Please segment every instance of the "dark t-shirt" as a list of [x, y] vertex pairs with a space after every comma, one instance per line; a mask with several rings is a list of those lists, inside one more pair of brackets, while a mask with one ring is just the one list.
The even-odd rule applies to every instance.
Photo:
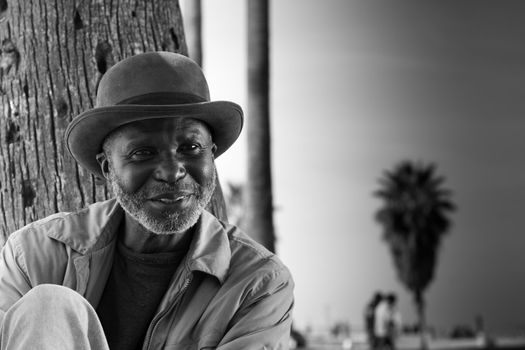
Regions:
[[118, 242], [112, 269], [99, 304], [96, 310], [103, 327], [109, 346], [111, 350], [121, 350], [141, 349], [148, 327], [156, 312], [158, 306], [167, 289], [171, 279], [186, 251], [164, 253], [146, 254], [136, 253], [126, 248], [122, 243]]

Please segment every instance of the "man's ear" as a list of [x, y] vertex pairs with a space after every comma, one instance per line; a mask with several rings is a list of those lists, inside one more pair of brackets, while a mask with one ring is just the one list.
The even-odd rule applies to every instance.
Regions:
[[217, 150], [217, 145], [214, 143], [213, 142], [212, 148], [211, 150], [214, 155], [215, 155], [215, 154]]
[[107, 179], [109, 178], [109, 161], [105, 153], [103, 152], [100, 153], [96, 155], [96, 159], [101, 169], [101, 171], [104, 177]]

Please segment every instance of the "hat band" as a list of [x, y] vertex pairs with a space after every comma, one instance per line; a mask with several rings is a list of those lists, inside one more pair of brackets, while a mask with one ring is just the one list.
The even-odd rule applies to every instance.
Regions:
[[204, 102], [208, 101], [200, 96], [192, 94], [177, 92], [154, 92], [131, 97], [123, 100], [115, 104], [118, 105], [172, 105]]

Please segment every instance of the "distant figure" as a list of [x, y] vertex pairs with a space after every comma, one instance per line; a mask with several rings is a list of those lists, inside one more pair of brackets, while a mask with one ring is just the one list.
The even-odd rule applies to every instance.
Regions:
[[375, 316], [376, 308], [383, 298], [382, 292], [376, 292], [365, 308], [364, 316], [365, 320], [365, 326], [369, 345], [371, 349], [377, 349], [377, 337], [375, 333]]
[[486, 333], [484, 325], [484, 321], [483, 316], [478, 314], [475, 318], [475, 336], [478, 347], [483, 348], [494, 348], [494, 342], [492, 338]]
[[305, 348], [306, 348], [307, 344], [307, 342], [305, 336], [300, 332], [292, 325], [290, 337], [292, 345], [294, 346], [290, 346], [290, 348], [300, 349]]
[[401, 317], [397, 307], [397, 296], [393, 293], [388, 293], [383, 299], [376, 308], [375, 315], [375, 332], [377, 349], [386, 350], [394, 350], [396, 341], [401, 325]]

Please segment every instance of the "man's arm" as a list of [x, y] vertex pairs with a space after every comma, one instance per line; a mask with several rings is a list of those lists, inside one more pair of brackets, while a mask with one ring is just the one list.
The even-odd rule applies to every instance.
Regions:
[[293, 294], [294, 283], [287, 269], [283, 269], [272, 273], [263, 278], [255, 290], [249, 295], [232, 320], [229, 328], [216, 350], [253, 349], [288, 349], [292, 319], [291, 313], [294, 301]]
[[0, 253], [0, 326], [2, 324], [5, 312], [18, 300], [31, 289], [23, 258], [19, 253], [17, 246], [16, 235], [19, 233], [14, 233], [7, 241]]

